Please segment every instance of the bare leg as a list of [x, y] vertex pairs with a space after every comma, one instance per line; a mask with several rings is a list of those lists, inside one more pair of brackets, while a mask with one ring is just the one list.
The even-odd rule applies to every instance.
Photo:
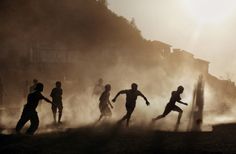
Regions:
[[174, 131], [178, 131], [179, 127], [180, 124], [178, 123], [176, 123]]
[[58, 122], [59, 123], [61, 123], [62, 111], [62, 109], [59, 109]]
[[126, 127], [129, 127], [129, 123], [131, 115], [131, 114], [130, 112], [127, 116], [127, 120]]
[[127, 115], [126, 119], [127, 119], [126, 123], [126, 127], [129, 127], [129, 124], [131, 116], [134, 110], [135, 106], [131, 106], [133, 107], [127, 107]]
[[179, 124], [182, 116], [182, 112], [179, 112], [178, 119], [177, 120], [178, 125]]
[[52, 106], [51, 110], [52, 109], [54, 123], [56, 123], [56, 119], [57, 107], [53, 105]]
[[20, 119], [17, 124], [15, 129], [18, 134], [22, 128], [29, 119], [30, 121], [30, 112], [29, 114], [26, 110], [25, 112], [25, 109], [24, 109]]
[[98, 123], [103, 117], [103, 115], [101, 114], [98, 120]]
[[31, 122], [30, 126], [26, 132], [27, 134], [32, 135], [34, 134], [37, 129], [39, 125], [39, 119], [37, 113], [38, 112], [34, 112], [31, 116], [30, 118], [30, 122]]
[[127, 114], [123, 116], [117, 123], [118, 124], [119, 124], [125, 120], [127, 119]]
[[155, 121], [163, 118], [171, 112], [172, 108], [172, 106], [171, 106], [168, 104], [167, 104], [164, 111], [162, 115], [157, 116], [157, 117], [152, 119], [153, 122], [155, 122]]
[[54, 111], [53, 114], [54, 123], [56, 123], [56, 113]]
[[175, 130], [176, 132], [179, 128], [180, 122], [182, 115], [183, 111], [181, 109], [177, 112], [179, 112], [178, 118], [176, 123]]
[[161, 115], [157, 116], [157, 117], [152, 119], [153, 122], [160, 119], [165, 117], [165, 115]]
[[102, 113], [99, 118], [94, 124], [96, 125], [102, 120], [103, 116]]

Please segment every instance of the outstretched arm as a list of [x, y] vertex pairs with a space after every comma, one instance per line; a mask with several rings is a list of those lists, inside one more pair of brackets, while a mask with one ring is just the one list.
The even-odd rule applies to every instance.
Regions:
[[109, 99], [108, 104], [109, 104], [112, 109], [113, 107], [111, 103]]
[[179, 103], [184, 105], [188, 105], [188, 104], [183, 102], [180, 100], [176, 101], [179, 102]]
[[139, 91], [139, 96], [140, 96], [145, 100], [147, 105], [151, 105], [150, 104], [146, 97], [140, 92]]
[[112, 102], [115, 102], [117, 98], [120, 94], [125, 94], [126, 92], [126, 90], [121, 90], [123, 91], [118, 92], [116, 96], [112, 99]]
[[110, 93], [108, 93], [108, 97], [107, 95], [108, 99], [108, 102], [107, 100], [108, 104], [108, 106], [109, 104], [112, 109], [113, 107], [110, 101], [109, 96], [110, 98]]
[[53, 102], [47, 98], [43, 96], [43, 99], [47, 102], [53, 104]]

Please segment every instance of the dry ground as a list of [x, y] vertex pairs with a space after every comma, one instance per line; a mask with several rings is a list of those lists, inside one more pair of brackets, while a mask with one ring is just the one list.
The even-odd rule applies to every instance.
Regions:
[[0, 152], [1, 154], [5, 153], [10, 154], [10, 153], [21, 154], [31, 153], [36, 154], [46, 153], [53, 154], [72, 154], [95, 153], [123, 153], [132, 153], [136, 154], [143, 153], [186, 153], [190, 154], [211, 153], [236, 153], [236, 126], [233, 124], [216, 126], [213, 132], [164, 132], [143, 128], [132, 128], [126, 129], [117, 125], [97, 126], [89, 126], [72, 129], [68, 129], [65, 131], [60, 131], [51, 133], [37, 134], [33, 136], [19, 135], [14, 134], [12, 135], [0, 135]]

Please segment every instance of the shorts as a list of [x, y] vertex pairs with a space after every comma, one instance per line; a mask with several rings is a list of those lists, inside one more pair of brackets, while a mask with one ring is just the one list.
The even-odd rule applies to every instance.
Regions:
[[165, 116], [169, 114], [171, 111], [182, 112], [182, 109], [177, 106], [174, 104], [175, 105], [168, 103], [165, 108], [163, 115]]

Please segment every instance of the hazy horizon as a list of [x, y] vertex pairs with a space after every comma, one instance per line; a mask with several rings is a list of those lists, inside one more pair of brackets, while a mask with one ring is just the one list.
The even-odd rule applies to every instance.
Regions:
[[206, 1], [202, 0], [193, 0], [189, 1], [185, 0], [181, 0], [177, 1], [173, 0], [150, 0], [144, 1], [138, 0], [131, 0], [127, 1], [123, 0], [108, 0], [108, 7], [117, 14], [123, 16], [129, 20], [134, 18], [135, 22], [143, 37], [149, 40], [158, 40], [170, 44], [174, 48], [179, 48], [190, 52], [194, 54], [196, 58], [200, 58], [210, 62], [210, 67], [209, 72], [221, 79], [231, 79], [236, 82], [236, 72], [234, 69], [236, 55], [234, 52], [236, 48], [234, 41], [236, 34], [236, 28], [235, 30], [236, 23], [234, 19], [236, 18], [236, 2], [232, 0], [210, 0]]

